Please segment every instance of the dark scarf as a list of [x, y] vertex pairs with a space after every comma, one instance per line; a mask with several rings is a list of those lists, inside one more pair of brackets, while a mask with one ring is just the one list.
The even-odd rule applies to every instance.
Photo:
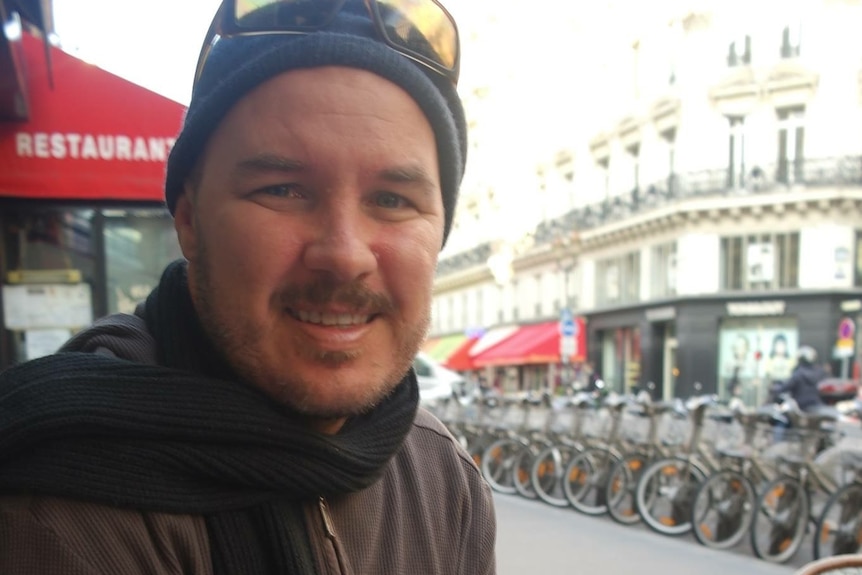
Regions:
[[[374, 482], [401, 444], [412, 423], [418, 403], [418, 388], [412, 372], [381, 405], [370, 413], [352, 418], [336, 436], [321, 435], [302, 426], [291, 413], [253, 388], [238, 381], [203, 334], [188, 293], [184, 264], [169, 265], [157, 289], [148, 298], [143, 316], [154, 339], [158, 366], [76, 351], [65, 352], [12, 367], [0, 375], [0, 493], [27, 492], [73, 498], [119, 507], [146, 511], [204, 515], [216, 574], [271, 574], [315, 573], [315, 568], [301, 503], [363, 489]], [[121, 322], [112, 324], [117, 333], [97, 329], [74, 338], [66, 348], [89, 351], [107, 341], [128, 349], [137, 346]]]

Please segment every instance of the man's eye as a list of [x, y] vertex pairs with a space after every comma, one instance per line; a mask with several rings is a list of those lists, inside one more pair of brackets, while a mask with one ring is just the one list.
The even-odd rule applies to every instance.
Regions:
[[270, 196], [282, 198], [300, 198], [304, 197], [301, 187], [297, 184], [278, 184], [280, 185], [268, 186], [257, 191], [260, 193]]
[[388, 192], [384, 192], [377, 195], [375, 199], [375, 204], [380, 207], [393, 209], [406, 207], [408, 203], [404, 198], [396, 194]]

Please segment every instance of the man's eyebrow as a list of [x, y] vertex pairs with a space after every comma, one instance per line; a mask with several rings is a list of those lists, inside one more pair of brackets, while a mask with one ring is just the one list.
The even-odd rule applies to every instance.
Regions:
[[270, 172], [276, 172], [295, 173], [306, 169], [306, 164], [298, 160], [281, 156], [266, 154], [260, 154], [239, 161], [236, 166], [235, 171], [241, 174], [250, 174]]
[[382, 170], [378, 175], [382, 180], [394, 183], [412, 183], [417, 184], [428, 191], [438, 192], [438, 186], [430, 174], [421, 166], [407, 165]]

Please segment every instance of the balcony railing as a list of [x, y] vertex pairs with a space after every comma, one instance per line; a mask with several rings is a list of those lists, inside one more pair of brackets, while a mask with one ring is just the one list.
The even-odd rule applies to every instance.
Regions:
[[[737, 187], [728, 186], [728, 170], [724, 168], [676, 174], [641, 189], [637, 188], [629, 192], [589, 205], [574, 209], [559, 217], [539, 223], [532, 234], [534, 246], [563, 243], [572, 230], [586, 230], [650, 211], [658, 207], [678, 202], [689, 198], [771, 193], [796, 187], [815, 188], [831, 186], [862, 186], [862, 156], [845, 156], [834, 158], [808, 158], [791, 164], [782, 169], [775, 165], [756, 166], [747, 171]], [[478, 265], [484, 265], [491, 254], [491, 243], [484, 243], [473, 248], [442, 260], [438, 264], [437, 273], [439, 277]], [[796, 175], [791, 182], [788, 174]]]

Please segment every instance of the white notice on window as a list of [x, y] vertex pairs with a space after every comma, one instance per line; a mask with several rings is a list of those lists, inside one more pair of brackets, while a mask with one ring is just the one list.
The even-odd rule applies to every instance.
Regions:
[[25, 333], [25, 339], [26, 359], [29, 360], [49, 355], [55, 353], [71, 336], [71, 331], [64, 329], [46, 329], [44, 330], [27, 330]]
[[91, 290], [89, 284], [46, 284], [42, 285], [3, 285], [3, 307], [6, 329], [22, 331], [40, 329], [75, 329], [85, 327], [93, 321]]

